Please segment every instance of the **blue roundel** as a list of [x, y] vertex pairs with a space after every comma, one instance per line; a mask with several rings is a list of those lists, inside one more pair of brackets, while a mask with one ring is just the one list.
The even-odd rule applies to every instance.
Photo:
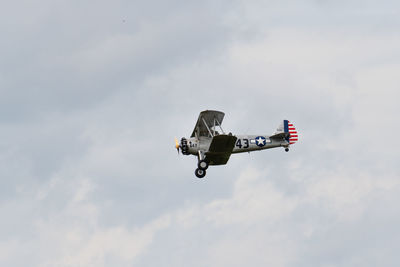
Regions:
[[255, 138], [256, 145], [260, 147], [261, 147], [265, 146], [266, 142], [266, 138], [262, 136], [259, 136]]

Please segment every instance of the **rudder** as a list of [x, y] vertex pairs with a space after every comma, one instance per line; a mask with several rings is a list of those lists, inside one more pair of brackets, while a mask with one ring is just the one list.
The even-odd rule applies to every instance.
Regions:
[[284, 120], [284, 131], [285, 133], [289, 133], [289, 135], [286, 140], [288, 141], [290, 145], [296, 143], [298, 140], [298, 134], [294, 126], [290, 121], [286, 120]]

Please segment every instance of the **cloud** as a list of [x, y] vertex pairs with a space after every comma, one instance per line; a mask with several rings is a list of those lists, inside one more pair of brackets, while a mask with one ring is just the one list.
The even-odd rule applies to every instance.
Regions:
[[[6, 57], [1, 63], [2, 73], [0, 81], [3, 87], [1, 100], [2, 114], [7, 113], [2, 119], [14, 121], [56, 112], [65, 112], [87, 109], [127, 87], [134, 91], [146, 78], [188, 61], [197, 59], [207, 53], [213, 53], [225, 45], [229, 29], [225, 26], [219, 13], [220, 7], [206, 3], [201, 4], [189, 3], [183, 4], [171, 2], [167, 7], [170, 12], [162, 12], [153, 6], [164, 7], [162, 3], [138, 3], [134, 4], [121, 1], [112, 4], [102, 3], [94, 10], [90, 2], [73, 5], [61, 0], [56, 7], [52, 2], [42, 4], [19, 21], [7, 14], [4, 19], [16, 29], [14, 33], [6, 32], [2, 48]], [[22, 7], [10, 7], [14, 12]], [[30, 3], [23, 3], [29, 8]], [[197, 12], [190, 12], [195, 7]]]
[[[99, 219], [99, 215], [102, 211], [101, 207], [87, 200], [93, 189], [93, 185], [87, 180], [71, 181], [67, 182], [63, 179], [55, 179], [38, 191], [37, 198], [32, 200], [24, 200], [34, 202], [30, 205], [37, 210], [39, 204], [49, 205], [45, 203], [54, 199], [54, 191], [58, 191], [67, 195], [69, 199], [62, 205], [58, 204], [57, 210], [51, 210], [47, 208], [41, 211], [41, 217], [34, 217], [30, 227], [33, 237], [27, 239], [22, 236], [8, 240], [7, 253], [1, 256], [2, 262], [6, 264], [11, 263], [23, 265], [23, 259], [18, 259], [21, 250], [30, 258], [35, 266], [107, 266], [107, 261], [119, 262], [122, 266], [126, 266], [147, 250], [153, 239], [155, 234], [170, 225], [170, 219], [168, 215], [160, 217], [142, 226], [125, 226], [121, 225], [110, 227], [103, 227]], [[20, 201], [19, 205], [28, 205]]]
[[[0, 263], [9, 266], [164, 266], [269, 266], [397, 266], [396, 235], [398, 216], [399, 174], [396, 132], [398, 128], [398, 48], [396, 4], [388, 1], [378, 6], [374, 3], [315, 1], [288, 4], [273, 1], [257, 2], [136, 2], [84, 2], [57, 1], [32, 7], [27, 1], [17, 5], [9, 3], [0, 16], [4, 42], [0, 43], [0, 95], [0, 196]], [[219, 109], [226, 113], [223, 126], [227, 132], [271, 134], [282, 119], [294, 121], [301, 140], [287, 153], [279, 149], [257, 153], [233, 155], [226, 166], [211, 167], [203, 180], [194, 178], [195, 158], [176, 154], [173, 138], [190, 135], [200, 110]]]
[[[90, 230], [85, 227], [74, 229], [68, 229], [60, 235], [59, 229], [55, 229], [54, 236], [50, 236], [46, 242], [53, 243], [56, 239], [63, 253], [56, 258], [45, 261], [42, 266], [107, 266], [108, 261], [116, 262], [124, 266], [129, 266], [131, 262], [134, 262], [135, 258], [144, 253], [152, 243], [154, 234], [168, 226], [169, 222], [168, 218], [161, 218], [141, 228], [137, 229], [128, 229], [124, 227], [118, 227], [103, 229]], [[44, 225], [39, 228], [45, 227], [42, 231], [48, 235], [49, 231], [48, 225]], [[88, 229], [93, 234], [87, 234]]]
[[[180, 257], [181, 262], [192, 261], [195, 266], [223, 266], [227, 265], [240, 266], [246, 263], [256, 266], [271, 264], [278, 266], [306, 266], [310, 261], [324, 266], [350, 266], [355, 263], [369, 264], [380, 259], [382, 254], [389, 258], [392, 254], [391, 245], [378, 241], [381, 253], [365, 253], [371, 249], [372, 243], [365, 246], [361, 245], [375, 236], [375, 231], [368, 232], [369, 225], [385, 226], [393, 227], [395, 222], [386, 221], [393, 213], [387, 208], [382, 217], [376, 217], [369, 212], [377, 212], [376, 207], [383, 211], [383, 195], [392, 196], [399, 190], [399, 184], [395, 176], [378, 179], [365, 173], [330, 172], [324, 176], [319, 173], [307, 173], [308, 180], [297, 180], [298, 176], [293, 169], [293, 175], [286, 177], [298, 189], [290, 194], [283, 192], [276, 183], [269, 180], [271, 174], [267, 172], [260, 172], [253, 168], [243, 170], [234, 183], [234, 189], [231, 196], [211, 200], [202, 204], [198, 203], [191, 203], [173, 213], [171, 225], [166, 231], [172, 234], [168, 240], [169, 246], [164, 245], [166, 240], [156, 238], [155, 242], [161, 242], [158, 247], [168, 251], [152, 251], [165, 261], [176, 263]], [[198, 246], [202, 248], [202, 256], [198, 255]], [[162, 263], [160, 261], [151, 259], [152, 264]]]

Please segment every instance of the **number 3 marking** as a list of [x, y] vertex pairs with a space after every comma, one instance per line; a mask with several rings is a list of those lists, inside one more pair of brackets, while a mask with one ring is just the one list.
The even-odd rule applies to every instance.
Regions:
[[249, 140], [247, 139], [243, 139], [244, 143], [244, 147], [242, 148], [248, 148], [249, 146]]
[[240, 148], [241, 149], [242, 147], [245, 149], [249, 147], [249, 140], [247, 139], [243, 139], [244, 145], [244, 146], [242, 145], [242, 141], [241, 139], [237, 139], [236, 146]]

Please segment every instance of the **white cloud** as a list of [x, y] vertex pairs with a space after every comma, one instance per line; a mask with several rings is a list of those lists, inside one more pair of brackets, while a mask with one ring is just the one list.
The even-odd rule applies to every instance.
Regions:
[[[147, 251], [157, 233], [170, 225], [171, 221], [168, 215], [152, 220], [141, 226], [117, 225], [108, 227], [102, 226], [99, 215], [102, 211], [101, 207], [87, 200], [93, 187], [88, 180], [81, 180], [77, 179], [67, 182], [63, 179], [53, 180], [38, 192], [38, 198], [30, 205], [35, 208], [45, 201], [51, 201], [51, 195], [55, 191], [67, 191], [66, 195], [69, 199], [65, 206], [55, 211], [43, 212], [40, 217], [33, 216], [32, 237], [28, 238], [21, 236], [0, 243], [5, 248], [0, 255], [1, 262], [5, 264], [18, 264], [22, 259], [18, 259], [21, 249], [31, 260], [32, 266], [108, 266], [109, 261], [117, 263], [121, 266], [130, 266], [135, 259]], [[27, 205], [21, 202], [17, 205]]]
[[251, 225], [260, 221], [265, 221], [272, 224], [278, 221], [283, 217], [288, 215], [296, 207], [296, 200], [285, 196], [275, 188], [271, 182], [260, 180], [265, 176], [255, 169], [249, 169], [242, 172], [235, 184], [232, 198], [226, 199], [215, 200], [205, 206], [203, 212], [207, 222], [220, 226], [234, 224]]
[[[54, 235], [45, 241], [50, 243], [59, 242], [58, 247], [59, 256], [54, 259], [47, 260], [40, 266], [108, 266], [108, 261], [119, 263], [119, 266], [130, 266], [134, 262], [135, 258], [146, 252], [146, 250], [152, 242], [155, 234], [169, 225], [170, 221], [168, 217], [162, 217], [149, 223], [143, 227], [139, 228], [130, 229], [120, 226], [103, 229], [96, 228], [93, 230], [89, 230], [88, 226], [79, 227], [76, 229], [64, 229], [67, 231], [60, 231], [60, 229], [55, 229]], [[43, 225], [41, 232], [49, 233], [49, 225]]]

